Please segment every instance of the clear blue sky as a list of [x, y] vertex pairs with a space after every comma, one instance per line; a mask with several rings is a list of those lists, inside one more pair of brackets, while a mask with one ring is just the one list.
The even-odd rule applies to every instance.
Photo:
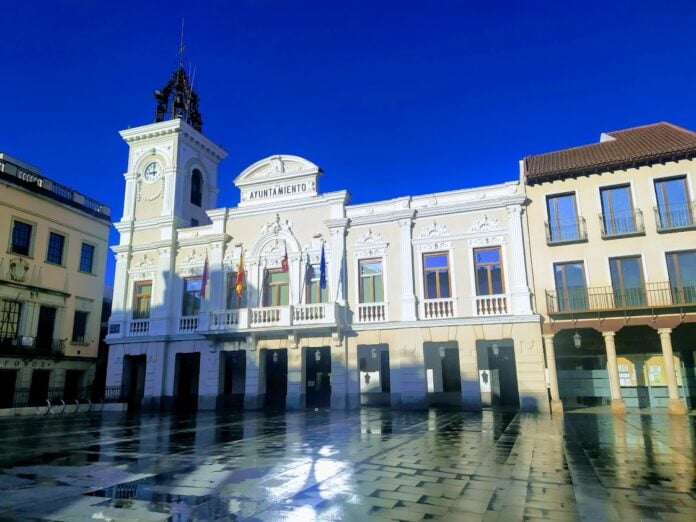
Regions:
[[111, 205], [115, 221], [121, 217], [127, 147], [116, 131], [152, 122], [155, 105], [152, 92], [167, 81], [177, 62], [181, 17], [185, 18], [186, 57], [195, 67], [195, 85], [200, 95], [205, 134], [230, 152], [221, 167], [219, 206], [235, 206], [239, 195], [231, 180], [249, 164], [272, 153], [302, 155], [324, 168], [321, 191], [349, 189], [355, 203], [486, 184], [518, 178], [518, 162], [523, 156], [596, 141], [602, 132], [665, 120], [696, 130], [695, 100], [696, 94], [696, 2], [585, 1], [579, 2], [362, 1], [239, 0], [229, 1], [44, 1], [8, 2], [3, 8], [3, 34], [0, 46], [2, 110], [0, 150], [41, 167], [43, 174]]

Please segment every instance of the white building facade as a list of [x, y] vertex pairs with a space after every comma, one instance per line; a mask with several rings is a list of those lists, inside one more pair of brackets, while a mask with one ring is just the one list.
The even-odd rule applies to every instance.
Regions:
[[134, 407], [163, 408], [353, 407], [377, 404], [407, 407], [447, 404], [474, 410], [492, 404], [547, 412], [548, 408], [540, 319], [531, 309], [522, 220], [526, 198], [519, 182], [350, 206], [348, 192], [319, 193], [320, 168], [305, 159], [286, 155], [271, 156], [248, 167], [233, 181], [242, 193], [238, 207], [217, 208], [218, 164], [227, 154], [180, 117], [121, 132], [130, 147], [123, 217], [116, 226], [122, 238], [114, 249], [117, 259], [112, 313], [107, 341], [110, 345], [107, 388]]

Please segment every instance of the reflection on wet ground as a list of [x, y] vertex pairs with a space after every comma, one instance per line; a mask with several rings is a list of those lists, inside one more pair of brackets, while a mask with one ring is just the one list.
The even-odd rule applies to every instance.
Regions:
[[28, 520], [300, 520], [511, 520], [534, 519], [573, 520], [696, 520], [695, 416], [675, 417], [660, 413], [613, 416], [604, 412], [572, 412], [559, 419], [543, 415], [496, 412], [470, 413], [451, 411], [402, 412], [366, 408], [356, 412], [332, 411], [179, 415], [105, 415], [4, 419], [0, 423], [0, 519]]

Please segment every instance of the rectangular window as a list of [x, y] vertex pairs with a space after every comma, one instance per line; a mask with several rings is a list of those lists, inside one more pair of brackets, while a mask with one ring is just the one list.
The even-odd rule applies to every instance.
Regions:
[[30, 224], [15, 220], [13, 224], [12, 235], [11, 252], [20, 255], [29, 256], [31, 248], [31, 238], [33, 226]]
[[265, 276], [264, 292], [263, 301], [264, 306], [287, 306], [289, 303], [289, 273], [282, 270], [267, 270]]
[[0, 341], [7, 339], [17, 339], [22, 308], [22, 303], [15, 301], [0, 301]]
[[425, 291], [425, 299], [438, 299], [451, 297], [449, 268], [448, 257], [448, 253], [423, 254], [424, 281], [425, 283], [424, 293]]
[[242, 288], [242, 296], [237, 295], [236, 288], [237, 272], [231, 272], [227, 274], [227, 309], [247, 308], [246, 291]]
[[666, 254], [669, 279], [674, 304], [696, 303], [696, 250], [689, 251], [675, 252]]
[[620, 186], [608, 187], [600, 190], [602, 209], [602, 221], [605, 236], [611, 236], [629, 234], [637, 232], [637, 224], [632, 202], [629, 184]]
[[132, 315], [133, 319], [149, 319], [150, 315], [150, 310], [152, 286], [152, 282], [148, 280], [146, 281], [138, 281], [134, 283], [133, 304]]
[[504, 293], [504, 283], [503, 279], [501, 251], [499, 247], [483, 248], [473, 250], [474, 254], [476, 281], [476, 287], [477, 295], [495, 295]]
[[570, 262], [568, 263], [558, 263], [554, 264], [554, 274], [558, 303], [558, 311], [587, 310], [587, 289], [585, 279], [584, 262]]
[[579, 223], [574, 193], [550, 196], [547, 197], [548, 225], [548, 234], [550, 242], [554, 242], [575, 241], [581, 239]]
[[609, 259], [612, 284], [615, 305], [623, 307], [640, 307], [645, 305], [645, 290], [640, 256], [631, 256], [633, 257], [611, 258]]
[[318, 266], [313, 266], [312, 276], [310, 280], [305, 281], [306, 288], [305, 289], [306, 304], [315, 304], [328, 302], [328, 284], [323, 290], [320, 286], [320, 272]]
[[65, 241], [65, 236], [50, 231], [46, 258], [46, 262], [59, 265], [63, 265], [63, 253]]
[[74, 318], [72, 336], [72, 342], [77, 343], [84, 343], [85, 341], [86, 329], [88, 316], [88, 312], [80, 311], [75, 311]]
[[359, 297], [360, 303], [369, 303], [384, 302], [384, 296], [382, 262], [381, 260], [361, 260], [359, 263], [359, 276], [360, 282]]
[[655, 180], [655, 186], [657, 205], [657, 213], [658, 225], [660, 230], [666, 230], [686, 227], [694, 225], [693, 215], [685, 176], [659, 180]]
[[193, 316], [198, 315], [200, 311], [201, 299], [202, 277], [192, 277], [184, 279], [184, 289], [182, 309], [182, 316]]
[[82, 243], [80, 259], [79, 268], [79, 272], [92, 273], [95, 247], [92, 245], [86, 243]]

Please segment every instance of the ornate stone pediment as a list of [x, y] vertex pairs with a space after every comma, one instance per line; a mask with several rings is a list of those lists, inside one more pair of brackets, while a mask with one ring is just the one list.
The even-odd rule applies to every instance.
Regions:
[[354, 257], [358, 258], [375, 257], [385, 256], [388, 244], [378, 232], [368, 229], [368, 231], [360, 236], [359, 237], [355, 244], [354, 251]]
[[271, 221], [261, 227], [261, 235], [274, 234], [278, 234], [282, 232], [286, 232], [292, 234], [292, 227], [293, 225], [291, 221], [286, 219], [281, 221], [280, 215], [276, 213], [275, 218]]
[[474, 222], [470, 229], [470, 232], [475, 233], [495, 231], [501, 230], [501, 227], [499, 221], [495, 219], [491, 219], [485, 214], [484, 217]]
[[422, 239], [427, 239], [448, 236], [449, 234], [446, 226], [441, 224], [437, 224], [434, 220], [432, 224], [422, 229], [419, 238]]
[[354, 245], [359, 246], [372, 245], [379, 244], [384, 242], [382, 235], [377, 232], [375, 232], [371, 229], [368, 229], [368, 231], [360, 236]]

